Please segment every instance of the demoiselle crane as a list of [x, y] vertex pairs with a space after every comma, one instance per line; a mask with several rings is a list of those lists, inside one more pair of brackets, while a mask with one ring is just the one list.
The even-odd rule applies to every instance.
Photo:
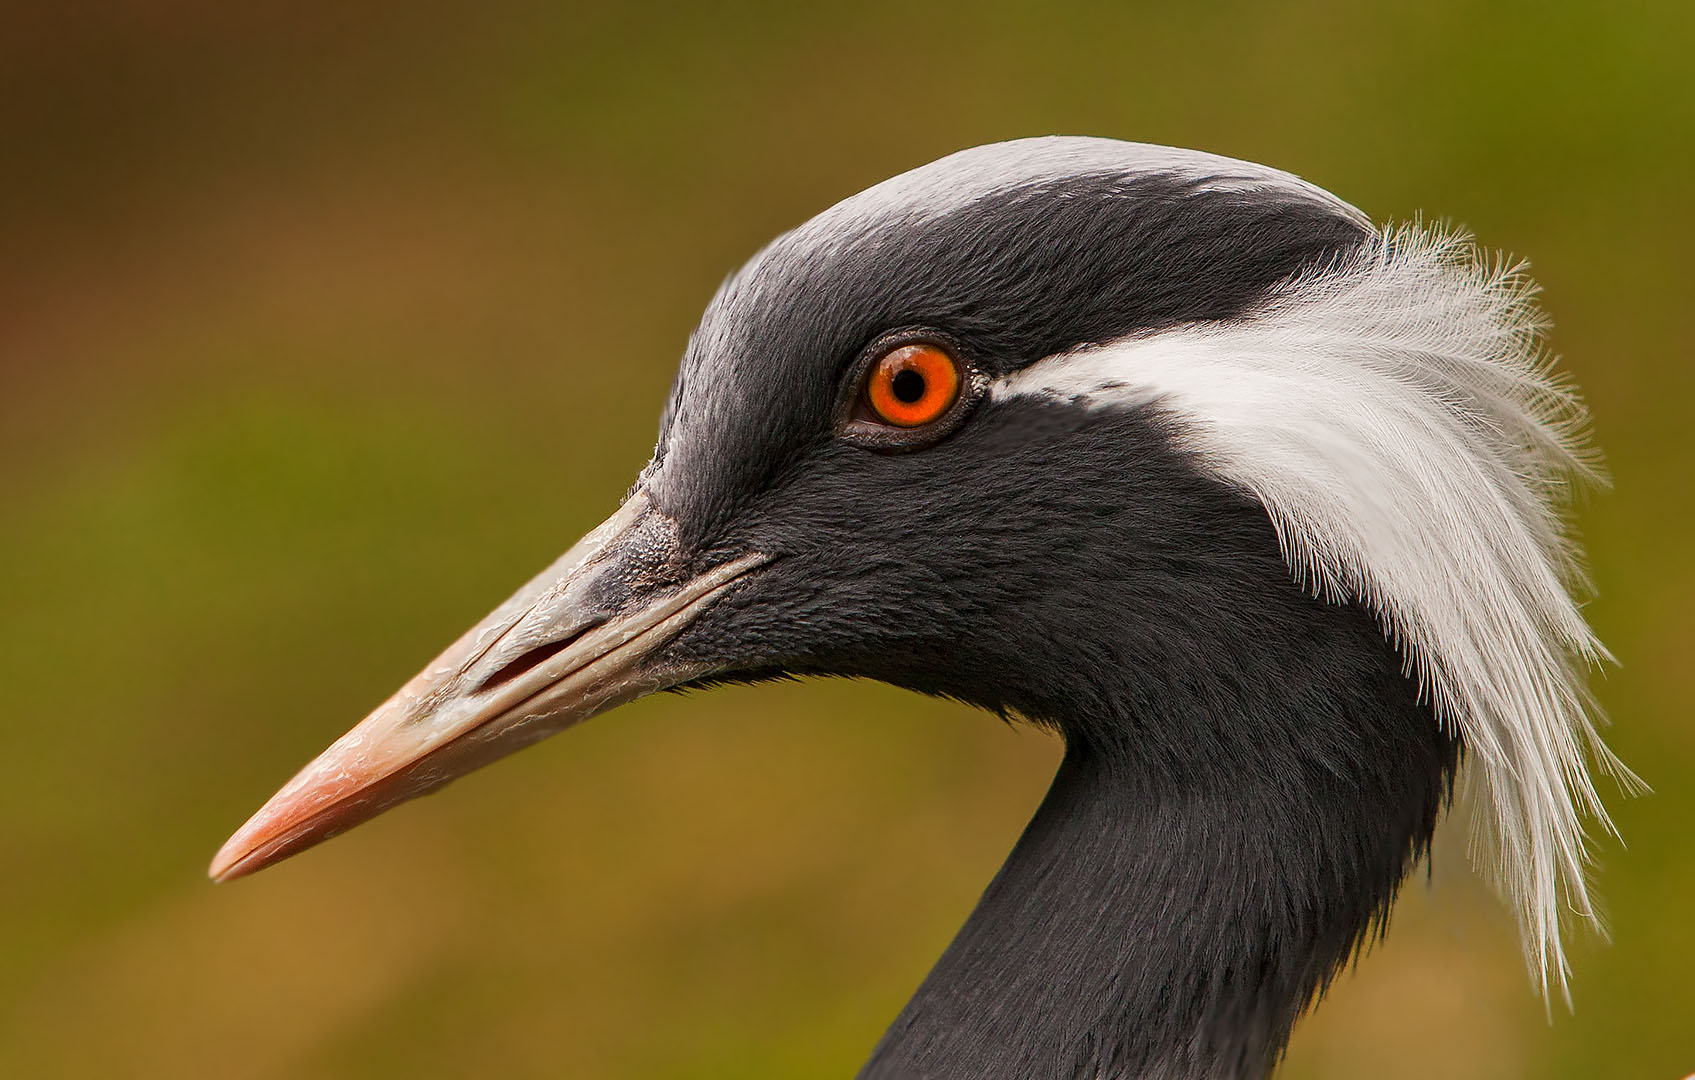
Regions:
[[1265, 1076], [1297, 1021], [1354, 952], [1383, 930], [1399, 885], [1427, 850], [1457, 776], [1476, 791], [1486, 869], [1518, 915], [1533, 971], [1547, 993], [1565, 989], [1562, 910], [1589, 917], [1584, 819], [1607, 825], [1588, 762], [1629, 779], [1599, 740], [1583, 676], [1605, 654], [1573, 602], [1577, 554], [1561, 520], [1566, 489], [1589, 472], [1581, 406], [1545, 360], [1530, 283], [1458, 233], [1415, 225], [1379, 229], [1348, 203], [1285, 172], [1204, 153], [1100, 139], [1051, 137], [971, 148], [874, 186], [776, 239], [720, 288], [688, 343], [651, 460], [620, 508], [287, 784], [219, 852], [210, 871], [219, 880], [248, 874], [569, 725], [656, 691], [792, 675], [866, 676], [1049, 727], [1066, 745], [1052, 788], [965, 926], [872, 1053], [865, 1078], [1229, 1078]]

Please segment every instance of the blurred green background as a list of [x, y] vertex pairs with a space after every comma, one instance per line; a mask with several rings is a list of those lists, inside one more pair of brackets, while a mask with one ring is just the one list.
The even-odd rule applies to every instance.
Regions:
[[0, 1074], [19, 1077], [837, 1077], [850, 1075], [962, 919], [1044, 791], [1058, 748], [1042, 735], [870, 684], [775, 685], [639, 702], [253, 879], [213, 888], [202, 874], [212, 850], [289, 774], [612, 507], [647, 456], [675, 358], [716, 282], [768, 237], [870, 182], [969, 144], [1040, 132], [1092, 133], [1193, 146], [1290, 168], [1384, 218], [1445, 216], [1534, 261], [1565, 361], [1586, 392], [1616, 485], [1578, 508], [1600, 593], [1587, 610], [1623, 663], [1598, 682], [1618, 750], [1657, 790], [1614, 806], [1627, 843], [1599, 846], [1615, 941], [1577, 946], [1576, 1013], [1547, 1020], [1524, 975], [1509, 918], [1469, 873], [1458, 829], [1441, 837], [1431, 883], [1409, 886], [1392, 931], [1297, 1032], [1285, 1077], [1678, 1077], [1695, 1070], [1695, 724], [1691, 724], [1691, 467], [1695, 6], [1425, 3], [1375, 10], [1352, 4], [727, 6], [130, 2], [8, 6], [0, 17]]

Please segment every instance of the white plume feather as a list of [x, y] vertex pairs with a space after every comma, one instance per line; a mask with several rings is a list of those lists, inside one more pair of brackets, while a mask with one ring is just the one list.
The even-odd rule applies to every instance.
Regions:
[[1581, 440], [1586, 413], [1541, 348], [1541, 319], [1521, 266], [1486, 257], [1461, 233], [1411, 225], [1376, 234], [1357, 251], [1287, 282], [1246, 318], [1161, 331], [1049, 358], [1001, 380], [996, 395], [1039, 394], [1103, 405], [1156, 401], [1179, 418], [1190, 447], [1217, 475], [1251, 492], [1266, 507], [1295, 576], [1319, 595], [1367, 604], [1399, 647], [1441, 722], [1456, 726], [1468, 750], [1467, 782], [1489, 810], [1479, 815], [1492, 857], [1473, 852], [1519, 914], [1527, 953], [1544, 987], [1565, 990], [1568, 968], [1562, 944], [1562, 907], [1595, 922], [1588, 888], [1586, 818], [1612, 830], [1586, 764], [1592, 758], [1627, 785], [1637, 782], [1600, 742], [1598, 713], [1584, 686], [1588, 667], [1608, 658], [1572, 597], [1583, 581], [1561, 517], [1572, 481], [1597, 474]]

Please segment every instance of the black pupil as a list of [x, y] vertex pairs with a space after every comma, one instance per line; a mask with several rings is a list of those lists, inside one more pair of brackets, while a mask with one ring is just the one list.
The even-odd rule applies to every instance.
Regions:
[[925, 378], [918, 372], [907, 368], [895, 374], [890, 385], [891, 390], [896, 399], [906, 404], [914, 404], [923, 398], [926, 387]]

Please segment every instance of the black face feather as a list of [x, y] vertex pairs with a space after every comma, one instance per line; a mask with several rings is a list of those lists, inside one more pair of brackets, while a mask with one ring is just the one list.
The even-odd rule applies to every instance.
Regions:
[[654, 462], [664, 468], [653, 488], [667, 507], [701, 543], [740, 506], [832, 441], [831, 413], [842, 379], [866, 345], [881, 334], [904, 327], [928, 327], [956, 341], [980, 369], [996, 377], [1073, 348], [1190, 322], [1229, 319], [1246, 312], [1280, 281], [1352, 249], [1366, 239], [1364, 228], [1329, 205], [1293, 195], [1219, 190], [1194, 177], [1085, 175], [1007, 190], [923, 221], [898, 212], [824, 238], [801, 230], [779, 239], [730, 283], [708, 311], [683, 360], [662, 424]]
[[1457, 764], [1458, 742], [1437, 724], [1369, 612], [1316, 599], [1294, 583], [1262, 507], [1211, 479], [1173, 442], [1172, 420], [1155, 409], [1087, 410], [1070, 404], [1017, 400], [995, 405], [947, 441], [919, 454], [883, 456], [846, 446], [823, 454], [738, 519], [737, 543], [785, 556], [722, 602], [675, 643], [681, 655], [715, 664], [740, 661], [744, 679], [783, 672], [864, 676], [1023, 715], [1061, 731], [1069, 754], [1047, 802], [965, 929], [879, 1048], [868, 1077], [1162, 1076], [1257, 1077], [1271, 1065], [1298, 1014], [1386, 913], [1398, 882], [1425, 849]]
[[1289, 276], [1348, 251], [1366, 235], [1356, 222], [1309, 198], [1220, 190], [1194, 178], [1084, 176], [1008, 190], [923, 222], [898, 213], [825, 240], [798, 232], [778, 240], [715, 301], [685, 358], [648, 483], [658, 509], [678, 523], [681, 547], [703, 563], [753, 550], [777, 555], [780, 564], [720, 603], [678, 642], [679, 651], [751, 674], [781, 671], [865, 676], [1055, 723], [1107, 724], [1101, 737], [1119, 737], [1118, 716], [1158, 708], [1170, 681], [1208, 688], [1220, 658], [1256, 667], [1272, 662], [1249, 655], [1266, 629], [1250, 590], [1293, 588], [1260, 508], [1201, 471], [1173, 446], [1169, 418], [1153, 407], [1122, 411], [986, 399], [948, 438], [913, 454], [881, 454], [838, 438], [835, 425], [845, 381], [865, 344], [900, 326], [936, 329], [992, 378], [1077, 347], [1183, 323], [1239, 317]]
[[991, 378], [1079, 346], [1186, 323], [1240, 317], [1287, 277], [1346, 252], [1366, 237], [1357, 222], [1311, 199], [1217, 190], [1192, 179], [1083, 177], [995, 194], [925, 222], [896, 215], [844, 235], [784, 237], [727, 286], [689, 347], [646, 482], [657, 510], [675, 522], [687, 572], [755, 550], [776, 560], [720, 599], [671, 645], [673, 656], [717, 670], [712, 682], [790, 674], [860, 675], [1030, 718], [1064, 734], [1068, 755], [1049, 798], [966, 928], [876, 1052], [868, 1077], [1254, 1076], [1270, 1067], [1299, 1012], [1387, 911], [1399, 881], [1427, 843], [1458, 757], [1369, 612], [1317, 600], [1294, 582], [1263, 507], [1209, 474], [1179, 445], [1177, 419], [1157, 404], [1101, 409], [1060, 401], [985, 397], [958, 429], [924, 450], [890, 455], [836, 437], [843, 379], [868, 342], [893, 329], [922, 326], [943, 335]]

